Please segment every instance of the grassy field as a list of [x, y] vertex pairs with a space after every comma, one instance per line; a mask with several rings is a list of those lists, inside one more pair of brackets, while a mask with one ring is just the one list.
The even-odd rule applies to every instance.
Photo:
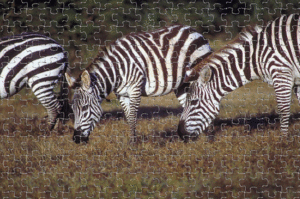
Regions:
[[[288, 139], [281, 139], [275, 98], [273, 88], [260, 81], [256, 81], [237, 90], [222, 100], [220, 113], [210, 128], [194, 142], [185, 143], [178, 138], [176, 130], [182, 109], [173, 93], [163, 97], [149, 98], [143, 98], [138, 115], [138, 123], [137, 130], [141, 141], [136, 145], [129, 144], [130, 136], [129, 127], [126, 122], [119, 103], [112, 94], [111, 102], [103, 102], [104, 114], [101, 121], [91, 135], [89, 143], [76, 145], [72, 140], [73, 130], [72, 120], [49, 133], [46, 129], [45, 117], [46, 112], [29, 90], [25, 89], [9, 99], [0, 99], [0, 198], [7, 198], [125, 198], [270, 198], [300, 198], [300, 158], [299, 105], [294, 95], [292, 101], [292, 113]], [[217, 45], [223, 45], [217, 42], [213, 43]]]
[[[264, 83], [257, 81], [232, 93], [222, 101], [220, 114], [206, 134], [201, 135], [195, 142], [183, 143], [178, 137], [176, 131], [181, 109], [173, 94], [162, 97], [152, 98], [143, 98], [138, 118], [138, 125], [137, 129], [142, 141], [136, 145], [127, 144], [130, 138], [129, 127], [124, 119], [120, 105], [113, 98], [111, 102], [104, 102], [103, 107], [106, 112], [97, 127], [91, 135], [88, 144], [75, 144], [72, 140], [72, 121], [51, 132], [45, 131], [45, 122], [39, 115], [47, 115], [32, 93], [25, 89], [20, 94], [8, 99], [1, 100], [0, 129], [0, 198], [26, 197], [35, 198], [126, 198], [195, 198], [199, 197], [208, 198], [293, 198], [300, 197], [299, 167], [300, 163], [300, 139], [298, 115], [299, 108], [297, 100], [293, 97], [290, 135], [288, 139], [281, 140], [273, 89]], [[213, 141], [209, 138], [210, 134], [214, 136]]]

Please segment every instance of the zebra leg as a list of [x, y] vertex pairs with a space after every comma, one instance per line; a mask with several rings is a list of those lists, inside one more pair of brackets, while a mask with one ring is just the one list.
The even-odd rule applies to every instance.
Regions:
[[120, 96], [120, 100], [119, 98], [120, 104], [121, 104], [125, 114], [126, 119], [130, 127], [130, 131], [133, 136], [134, 142], [136, 142], [136, 132], [137, 114], [138, 108], [140, 104], [141, 98], [141, 92], [140, 88], [135, 88], [131, 90], [130, 95], [129, 97], [125, 96]]
[[273, 84], [276, 96], [278, 110], [281, 116], [280, 124], [281, 126], [281, 132], [285, 135], [287, 135], [288, 131], [289, 122], [290, 112], [291, 98], [293, 82], [292, 82], [291, 78], [290, 78], [285, 75], [286, 76], [282, 76], [279, 78], [274, 78], [273, 80]]
[[176, 91], [175, 94], [178, 100], [182, 107], [186, 106], [185, 105], [187, 93], [190, 85], [190, 83], [185, 83], [179, 87]]
[[32, 89], [34, 94], [40, 102], [46, 109], [48, 114], [48, 118], [49, 130], [52, 130], [54, 127], [58, 116], [60, 112], [61, 107], [59, 102], [56, 97], [53, 91], [54, 86], [52, 85], [46, 85], [48, 86], [39, 87], [38, 86], [36, 90]]

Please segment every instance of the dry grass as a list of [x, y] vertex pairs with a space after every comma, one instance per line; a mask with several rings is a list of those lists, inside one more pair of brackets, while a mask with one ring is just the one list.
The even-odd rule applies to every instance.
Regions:
[[[45, 111], [31, 92], [25, 89], [19, 94], [9, 99], [0, 100], [0, 198], [26, 197], [33, 198], [137, 198], [223, 198], [300, 198], [300, 183], [299, 178], [300, 166], [300, 143], [298, 102], [293, 95], [290, 135], [286, 140], [280, 137], [278, 117], [273, 89], [263, 82], [256, 81], [241, 88], [230, 94], [222, 101], [220, 114], [210, 129], [193, 142], [185, 143], [178, 138], [176, 131], [180, 114], [182, 110], [174, 94], [155, 98], [143, 98], [138, 116], [138, 124], [137, 128], [140, 138], [139, 144], [129, 144], [130, 136], [129, 128], [125, 120], [119, 103], [112, 97], [112, 102], [103, 102], [103, 107], [106, 112], [97, 127], [91, 135], [88, 144], [75, 144], [72, 140], [73, 131], [72, 121], [51, 132], [45, 131]], [[223, 43], [214, 42], [219, 46]]]
[[[77, 145], [72, 140], [72, 121], [50, 133], [44, 130], [44, 122], [40, 115], [46, 115], [42, 106], [38, 105], [37, 101], [30, 92], [24, 91], [19, 95], [8, 100], [1, 100], [0, 139], [0, 198], [26, 197], [37, 198], [76, 198], [121, 198], [125, 197], [134, 198], [194, 198], [198, 197], [209, 198], [233, 197], [242, 198], [291, 198], [300, 197], [299, 167], [300, 163], [300, 142], [299, 123], [297, 119], [291, 119], [289, 139], [281, 139], [280, 135], [273, 90], [261, 82], [255, 82], [230, 94], [222, 102], [220, 115], [214, 123], [214, 142], [203, 135], [193, 142], [183, 143], [176, 134], [176, 130], [181, 109], [173, 94], [164, 97], [152, 98], [143, 98], [141, 107], [138, 117], [138, 125], [137, 129], [142, 141], [136, 145], [128, 144], [130, 136], [128, 126], [124, 119], [120, 106], [116, 100], [105, 102], [103, 106], [106, 112], [102, 120], [90, 137], [90, 143]], [[293, 117], [297, 117], [298, 102], [293, 98]]]

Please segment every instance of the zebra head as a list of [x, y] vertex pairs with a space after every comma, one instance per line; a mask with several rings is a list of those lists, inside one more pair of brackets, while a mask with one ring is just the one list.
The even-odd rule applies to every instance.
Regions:
[[199, 73], [192, 69], [186, 72], [185, 82], [191, 82], [184, 108], [179, 123], [178, 129], [178, 133], [181, 138], [186, 141], [190, 138], [195, 138], [207, 128], [219, 112], [219, 104], [216, 99], [215, 99], [211, 89], [213, 84], [211, 82], [214, 76], [212, 70], [209, 66], [204, 66]]
[[87, 142], [89, 138], [90, 132], [92, 132], [94, 128], [96, 123], [99, 122], [103, 111], [101, 107], [102, 98], [97, 94], [95, 87], [92, 83], [91, 77], [88, 71], [86, 69], [81, 75], [81, 83], [75, 86], [76, 82], [74, 78], [70, 77], [66, 72], [66, 78], [70, 87], [75, 87], [74, 95], [73, 97], [71, 106], [74, 114], [74, 131], [73, 140], [77, 143], [83, 142]]

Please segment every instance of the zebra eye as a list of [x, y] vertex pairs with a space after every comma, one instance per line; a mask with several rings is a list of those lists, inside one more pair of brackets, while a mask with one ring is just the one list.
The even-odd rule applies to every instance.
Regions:
[[199, 100], [197, 99], [192, 99], [191, 101], [190, 99], [190, 104], [193, 106], [197, 105]]
[[88, 114], [88, 112], [85, 112], [83, 115], [84, 118], [87, 118]]
[[83, 112], [88, 110], [89, 106], [88, 105], [84, 105], [83, 107], [82, 105], [82, 110]]

